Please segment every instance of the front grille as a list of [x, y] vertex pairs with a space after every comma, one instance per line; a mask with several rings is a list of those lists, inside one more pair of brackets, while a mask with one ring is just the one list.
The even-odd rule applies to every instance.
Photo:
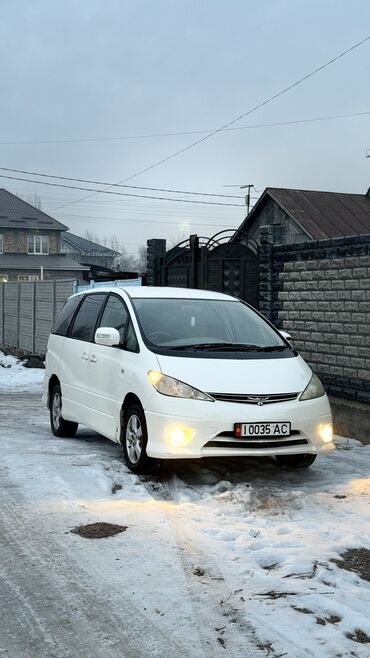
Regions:
[[282, 437], [276, 437], [276, 440], [271, 439], [268, 441], [259, 441], [224, 441], [212, 440], [205, 444], [202, 448], [228, 448], [241, 450], [283, 447], [287, 447], [301, 445], [307, 445], [308, 441], [302, 438], [296, 439], [288, 439], [282, 440]]
[[220, 401], [237, 403], [261, 405], [291, 401], [297, 399], [299, 392], [292, 393], [274, 394], [259, 395], [249, 394], [237, 394], [217, 393], [209, 392], [208, 394], [216, 400]]

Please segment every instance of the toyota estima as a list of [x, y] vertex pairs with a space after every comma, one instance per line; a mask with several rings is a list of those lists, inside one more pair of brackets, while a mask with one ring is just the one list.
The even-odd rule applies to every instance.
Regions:
[[121, 444], [127, 466], [134, 472], [147, 472], [163, 459], [216, 457], [275, 456], [279, 464], [299, 468], [311, 466], [317, 454], [334, 448], [330, 405], [321, 382], [289, 342], [290, 337], [277, 329], [246, 303], [227, 295], [214, 292], [176, 288], [134, 287], [130, 288], [101, 289], [72, 296], [62, 309], [48, 341], [43, 401], [49, 406], [52, 432], [58, 436], [74, 436], [80, 423]]

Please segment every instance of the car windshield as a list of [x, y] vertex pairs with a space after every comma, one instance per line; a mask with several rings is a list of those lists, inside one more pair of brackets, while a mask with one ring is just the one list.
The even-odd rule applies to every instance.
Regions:
[[213, 351], [222, 350], [282, 350], [287, 349], [287, 345], [277, 332], [270, 327], [265, 320], [245, 304], [237, 300], [184, 299], [178, 298], [137, 298], [132, 300], [135, 308], [143, 337], [145, 341], [155, 348], [178, 351], [195, 350]]

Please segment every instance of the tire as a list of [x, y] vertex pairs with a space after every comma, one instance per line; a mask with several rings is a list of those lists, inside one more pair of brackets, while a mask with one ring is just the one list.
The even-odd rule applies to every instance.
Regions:
[[146, 421], [144, 412], [141, 406], [137, 405], [131, 405], [125, 414], [121, 438], [125, 462], [128, 468], [133, 472], [137, 474], [147, 474], [157, 470], [160, 464], [159, 460], [148, 457], [146, 451], [148, 437]]
[[304, 453], [302, 454], [280, 455], [276, 455], [276, 459], [280, 466], [287, 466], [291, 468], [308, 468], [313, 464], [316, 459], [317, 455], [315, 454]]
[[50, 397], [50, 421], [52, 433], [56, 436], [61, 437], [67, 437], [71, 438], [74, 437], [78, 428], [78, 423], [64, 420], [62, 416], [62, 395], [60, 385], [56, 384], [52, 389]]

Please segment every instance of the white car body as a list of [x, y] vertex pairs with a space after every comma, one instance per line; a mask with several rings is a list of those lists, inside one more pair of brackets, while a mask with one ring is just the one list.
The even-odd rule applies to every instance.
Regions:
[[[286, 454], [316, 454], [333, 448], [332, 440], [324, 442], [319, 429], [332, 422], [330, 405], [326, 395], [302, 401], [299, 397], [310, 382], [312, 370], [295, 351], [291, 358], [270, 358], [268, 354], [257, 357], [237, 358], [220, 357], [217, 353], [206, 358], [156, 353], [150, 349], [144, 339], [132, 301], [145, 298], [200, 300], [235, 300], [221, 293], [177, 288], [134, 287], [130, 288], [99, 289], [84, 294], [113, 293], [124, 301], [129, 312], [140, 350], [135, 352], [58, 335], [51, 333], [48, 344], [43, 400], [49, 405], [50, 384], [56, 381], [60, 383], [63, 402], [63, 419], [83, 424], [116, 442], [121, 442], [122, 410], [127, 396], [135, 396], [144, 410], [148, 433], [146, 452], [149, 457], [162, 459], [240, 456], [260, 456]], [[148, 379], [148, 371], [155, 371], [174, 378], [212, 396], [214, 400], [204, 400], [174, 397], [159, 393]], [[235, 438], [234, 423], [292, 423], [289, 436], [268, 439], [245, 437]], [[186, 428], [188, 439], [187, 445], [175, 445], [168, 440], [170, 428]], [[274, 401], [274, 396], [283, 396], [283, 401]], [[240, 400], [232, 401], [226, 396], [236, 396]]]

